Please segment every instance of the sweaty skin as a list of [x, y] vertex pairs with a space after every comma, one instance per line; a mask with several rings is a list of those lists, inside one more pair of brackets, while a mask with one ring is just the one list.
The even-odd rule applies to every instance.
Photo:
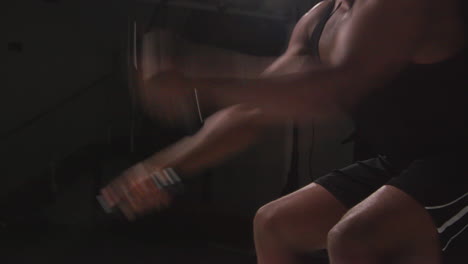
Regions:
[[[457, 13], [459, 1], [413, 0], [339, 0], [335, 2], [336, 11], [325, 26], [319, 45], [320, 56], [322, 63], [318, 64], [311, 55], [309, 44], [310, 35], [326, 8], [333, 1], [325, 0], [310, 10], [296, 25], [285, 53], [269, 66], [258, 79], [219, 78], [188, 78], [179, 73], [161, 73], [146, 81], [145, 86], [158, 86], [154, 104], [161, 116], [178, 115], [172, 105], [177, 105], [177, 98], [182, 97], [190, 87], [197, 87], [203, 103], [222, 109], [205, 123], [205, 127], [192, 137], [186, 138], [165, 150], [157, 153], [143, 162], [148, 168], [175, 167], [187, 173], [193, 173], [214, 165], [250, 145], [262, 129], [264, 123], [282, 123], [285, 119], [306, 120], [313, 118], [326, 118], [341, 110], [352, 107], [371, 89], [391, 78], [403, 67], [409, 63], [433, 63], [444, 60], [459, 51], [464, 45], [462, 20]], [[151, 196], [151, 192], [143, 192], [129, 188], [129, 193], [137, 196], [141, 200]], [[140, 208], [136, 205], [130, 209], [138, 213], [144, 213], [148, 208]], [[127, 199], [122, 195], [115, 194], [122, 200]], [[131, 173], [121, 177], [133, 177]]]
[[[324, 63], [319, 67], [309, 71], [279, 76], [269, 76], [265, 78], [253, 80], [218, 80], [214, 79], [190, 80], [205, 88], [205, 96], [211, 97], [211, 101], [223, 105], [244, 102], [259, 107], [267, 114], [280, 118], [287, 116], [296, 119], [308, 119], [329, 114], [333, 107], [352, 107], [371, 89], [390, 79], [403, 67], [409, 63], [433, 63], [444, 59], [460, 50], [464, 46], [461, 21], [451, 17], [455, 11], [455, 1], [445, 2], [442, 6], [439, 1], [409, 0], [361, 0], [355, 2], [351, 8], [342, 4], [325, 28], [320, 44], [320, 51]], [[450, 32], [449, 36], [441, 31], [436, 23], [442, 23]], [[446, 40], [446, 45], [440, 45], [440, 39]], [[289, 58], [296, 54], [285, 52]], [[319, 14], [320, 7], [314, 11]], [[315, 14], [310, 14], [312, 20]]]

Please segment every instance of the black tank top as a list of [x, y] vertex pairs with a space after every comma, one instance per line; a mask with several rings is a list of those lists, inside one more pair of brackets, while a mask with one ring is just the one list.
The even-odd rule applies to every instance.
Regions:
[[[354, 121], [356, 130], [356, 136], [375, 153], [384, 155], [396, 161], [412, 160], [444, 151], [458, 150], [468, 152], [468, 48], [465, 49], [450, 58], [438, 63], [425, 65], [410, 64], [405, 67], [390, 81], [380, 87], [376, 87], [353, 108], [348, 111]], [[333, 13], [334, 4], [331, 4], [327, 13], [316, 26], [310, 38], [313, 53], [319, 60], [318, 45], [324, 27]]]
[[384, 154], [394, 159], [413, 159], [446, 151], [459, 150], [468, 152], [468, 86], [467, 61], [468, 49], [465, 49], [449, 59], [438, 63], [425, 65], [409, 64], [399, 74], [386, 84], [375, 88], [359, 103], [357, 107], [351, 110], [351, 114], [354, 119], [358, 136], [377, 153]]

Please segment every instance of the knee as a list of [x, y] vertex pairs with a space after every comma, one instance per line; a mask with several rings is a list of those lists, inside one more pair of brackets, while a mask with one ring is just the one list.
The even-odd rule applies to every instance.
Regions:
[[[374, 237], [372, 237], [372, 233], [376, 231], [371, 224], [359, 219], [343, 219], [330, 230], [327, 236], [327, 247], [331, 255], [336, 259], [356, 260], [358, 264], [363, 258], [367, 259], [369, 257], [377, 254], [376, 249], [374, 246]], [[355, 263], [351, 261], [345, 263]]]
[[268, 235], [269, 237], [274, 236], [280, 236], [279, 232], [284, 228], [284, 224], [285, 218], [281, 203], [280, 201], [273, 201], [261, 207], [256, 213], [253, 224], [254, 228], [254, 232], [256, 236], [263, 236]]
[[328, 236], [328, 240], [332, 242], [335, 241], [345, 241], [349, 240], [363, 242], [370, 239], [370, 231], [372, 228], [372, 226], [359, 219], [348, 219], [344, 218], [339, 222], [329, 231]]
[[362, 239], [356, 234], [358, 233], [357, 229], [351, 227], [351, 225], [347, 223], [343, 222], [339, 222], [328, 232], [327, 239], [327, 247], [331, 250], [339, 249], [343, 248], [347, 248], [348, 244], [352, 244], [352, 241], [357, 241], [355, 240]]

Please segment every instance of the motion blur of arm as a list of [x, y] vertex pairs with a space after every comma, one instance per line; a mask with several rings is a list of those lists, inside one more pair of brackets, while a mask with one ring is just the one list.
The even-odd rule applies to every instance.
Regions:
[[[159, 119], [165, 119], [169, 117], [176, 119], [179, 117], [176, 113], [178, 106], [175, 111], [166, 115], [162, 114], [156, 106], [161, 105], [157, 99], [169, 100], [170, 96], [159, 95], [158, 90], [166, 84], [160, 84], [160, 80], [168, 77], [175, 68], [178, 71], [183, 72], [185, 76], [209, 78], [215, 77], [234, 78], [255, 78], [262, 74], [268, 66], [272, 64], [278, 57], [255, 56], [227, 49], [220, 48], [192, 42], [186, 39], [172, 31], [165, 29], [154, 28], [149, 32], [144, 35], [142, 45], [141, 69], [139, 69], [141, 84], [134, 87], [137, 93], [139, 102], [147, 114], [154, 117], [159, 114]], [[203, 98], [199, 98], [200, 102], [201, 113], [205, 117], [221, 109], [210, 107], [209, 103]], [[191, 84], [186, 84], [191, 88], [198, 88]], [[188, 96], [193, 96], [193, 90], [190, 90]], [[193, 111], [192, 106], [187, 107]], [[193, 103], [192, 97], [189, 104]], [[179, 95], [179, 99], [185, 97]]]
[[271, 64], [277, 59], [277, 57], [261, 56], [255, 56], [228, 49], [215, 47], [193, 42], [167, 29], [161, 29], [155, 28], [144, 35], [142, 46], [142, 79], [147, 80], [159, 73], [175, 67], [189, 76], [196, 76], [239, 77], [255, 77], [259, 75]]
[[[146, 35], [143, 42], [142, 77], [144, 85], [139, 87], [143, 104], [147, 105], [146, 110], [150, 113], [157, 109], [153, 94], [154, 88], [158, 89], [159, 85], [152, 83], [154, 78], [158, 79], [158, 73], [166, 74], [164, 71], [175, 67], [189, 76], [220, 76], [231, 78], [254, 77], [267, 74], [278, 64], [276, 57], [254, 56], [230, 50], [208, 46], [191, 42], [166, 30], [155, 29]], [[257, 109], [240, 104], [222, 109], [218, 108], [208, 108], [203, 107], [211, 104], [203, 98], [199, 98], [203, 116], [211, 115], [205, 121], [202, 129], [194, 135], [182, 139], [166, 149], [156, 153], [145, 161], [148, 167], [154, 168], [175, 167], [184, 174], [192, 174], [222, 161], [245, 148], [253, 142], [266, 123], [261, 112]]]
[[[306, 64], [302, 51], [308, 47], [304, 46], [307, 28], [321, 11], [319, 6], [315, 8], [299, 22], [294, 31], [287, 52], [279, 58], [257, 79], [219, 78], [187, 78], [188, 83], [197, 87], [200, 91], [201, 98], [205, 98], [206, 104], [213, 103], [220, 107], [241, 104], [250, 106], [259, 115], [254, 119], [246, 117], [247, 126], [236, 125], [236, 133], [251, 130], [256, 132], [261, 125], [252, 125], [252, 121], [266, 120], [283, 122], [285, 118], [306, 119], [326, 116], [338, 111], [338, 105], [352, 106], [373, 87], [391, 77], [414, 58], [421, 45], [434, 1], [416, 0], [362, 0], [356, 2], [352, 9], [345, 2], [337, 12], [348, 12], [340, 28], [334, 37], [334, 43], [328, 53], [322, 57], [324, 64], [320, 66], [306, 67], [289, 72], [280, 69], [291, 68]], [[221, 127], [230, 122], [231, 116], [225, 115], [213, 125]], [[229, 129], [224, 129], [222, 135], [231, 140]], [[202, 129], [195, 137], [208, 138], [201, 135], [207, 132]], [[238, 113], [236, 121], [242, 124], [242, 119]]]
[[[184, 173], [191, 174], [220, 162], [250, 145], [265, 125], [274, 122], [281, 123], [290, 118], [300, 120], [327, 116], [338, 110], [338, 105], [353, 105], [376, 84], [389, 78], [413, 58], [415, 51], [419, 46], [428, 17], [427, 12], [430, 1], [422, 0], [360, 0], [355, 3], [351, 11], [345, 3], [338, 12], [348, 12], [327, 53], [322, 56], [323, 65], [317, 66], [310, 62], [304, 54], [305, 45], [308, 31], [322, 11], [320, 4], [300, 20], [294, 31], [287, 51], [279, 58], [258, 78], [205, 78], [185, 77], [180, 75], [166, 76], [164, 72], [145, 79], [144, 89], [156, 87], [158, 97], [146, 96], [149, 109], [156, 108], [158, 113], [171, 115], [171, 109], [177, 109], [177, 99], [192, 87], [197, 88], [203, 103], [210, 104], [215, 108], [223, 109], [207, 119], [203, 128], [194, 136], [185, 138], [167, 149], [157, 153], [136, 166], [144, 167], [149, 172], [158, 168], [173, 167]], [[139, 189], [130, 187], [129, 193], [140, 201], [151, 201], [151, 192], [143, 192]], [[129, 210], [138, 213], [157, 207], [155, 204], [146, 205], [142, 202], [133, 204]], [[127, 174], [131, 178], [141, 174], [141, 170], [133, 170], [136, 172]], [[149, 177], [139, 177], [144, 183]], [[123, 182], [128, 186], [136, 186], [129, 183]]]
[[[230, 155], [242, 150], [252, 143], [265, 126], [276, 123], [259, 108], [245, 103], [239, 103], [231, 106], [213, 107], [220, 110], [206, 120], [202, 129], [194, 135], [183, 139], [166, 150], [156, 153], [150, 158], [146, 162], [153, 167], [176, 167], [185, 173], [193, 173], [226, 159]], [[313, 8], [309, 13], [302, 17], [295, 27], [288, 45], [287, 51], [281, 56], [277, 58], [251, 56], [231, 51], [216, 49], [212, 49], [201, 45], [185, 42], [182, 49], [191, 49], [204, 52], [189, 52], [196, 60], [202, 62], [193, 67], [187, 66], [183, 69], [196, 69], [189, 75], [213, 75], [232, 76], [221, 79], [208, 78], [203, 80], [242, 80], [233, 76], [247, 75], [265, 78], [269, 76], [286, 75], [299, 72], [306, 72], [318, 67], [317, 63], [310, 55], [310, 48], [308, 40], [311, 31], [315, 26], [325, 9], [323, 3]], [[178, 76], [174, 78], [168, 77], [170, 85], [166, 86], [164, 80], [166, 73], [157, 74], [158, 69], [157, 56], [153, 55], [147, 58], [144, 88], [157, 91], [163, 89], [177, 91], [179, 87], [173, 87], [172, 78], [177, 80]], [[158, 98], [147, 96], [150, 111], [158, 106]], [[156, 41], [150, 40], [157, 35], [149, 38], [145, 54], [151, 54]], [[194, 78], [195, 83], [187, 83], [181, 82], [180, 85], [188, 87], [199, 87], [202, 91], [204, 87], [198, 86], [200, 79]], [[209, 105], [213, 103], [210, 97], [204, 97], [201, 93], [200, 100], [202, 105]], [[232, 65], [234, 60], [239, 60], [243, 72], [236, 72]], [[181, 59], [184, 65], [191, 62], [184, 54]], [[159, 98], [167, 100], [162, 94]], [[288, 119], [283, 119], [279, 122], [283, 123]]]
[[350, 11], [346, 10], [347, 6], [343, 5], [337, 12], [348, 12], [341, 23], [340, 28], [333, 37], [333, 44], [329, 49], [329, 54], [325, 57], [323, 66], [309, 71], [276, 76], [272, 75], [257, 79], [197, 78], [187, 78], [187, 82], [191, 83], [199, 87], [201, 96], [216, 104], [220, 107], [240, 103], [246, 103], [260, 108], [265, 114], [281, 120], [287, 117], [299, 120], [322, 117], [332, 114], [342, 105], [351, 106], [355, 104], [376, 85], [389, 79], [405, 65], [411, 61], [415, 55], [416, 50], [420, 48], [425, 34], [426, 25], [430, 22], [430, 16], [435, 6], [435, 1], [414, 0], [361, 0], [356, 2]]
[[[150, 175], [154, 172], [168, 167], [173, 168], [182, 175], [192, 175], [220, 163], [251, 145], [268, 124], [260, 109], [239, 104], [220, 109], [211, 109], [203, 112], [204, 116], [214, 111], [215, 113], [206, 118], [202, 128], [195, 134], [181, 139], [177, 142], [129, 168], [120, 176], [103, 189], [102, 193], [110, 207], [119, 207], [129, 219], [133, 219], [138, 215], [148, 211], [167, 206], [170, 201], [171, 197], [163, 193], [158, 194], [151, 179]], [[141, 76], [143, 80], [143, 85], [136, 87], [142, 105], [149, 115], [158, 112], [157, 106], [159, 98], [163, 99], [157, 91], [165, 86], [159, 82], [161, 77], [166, 78], [168, 73], [164, 70], [170, 69], [177, 65], [184, 65], [184, 71], [196, 76], [252, 76], [271, 73], [279, 66], [286, 66], [284, 60], [280, 59], [264, 70], [275, 58], [256, 57], [225, 50], [211, 48], [186, 42], [182, 45], [188, 55], [181, 56], [182, 61], [174, 61], [172, 56], [161, 57], [158, 52], [167, 53], [171, 52], [158, 51], [164, 45], [171, 47], [175, 36], [167, 32], [154, 32], [146, 36], [143, 49], [144, 55]], [[234, 65], [237, 61], [242, 65], [241, 72]], [[202, 106], [209, 103], [200, 97]], [[198, 59], [202, 63], [191, 65]], [[175, 104], [176, 110], [181, 104]], [[162, 43], [160, 37], [166, 38]], [[171, 99], [166, 96], [165, 100]], [[201, 60], [196, 57], [205, 58]], [[173, 117], [174, 113], [168, 115]], [[140, 202], [130, 202], [136, 200]]]
[[172, 168], [184, 178], [189, 177], [200, 172], [205, 169], [214, 166], [245, 149], [254, 142], [263, 130], [265, 124], [262, 113], [258, 109], [242, 105], [235, 105], [219, 111], [207, 118], [202, 128], [194, 135], [183, 138], [174, 144], [158, 152], [129, 168], [120, 176], [101, 191], [109, 208], [119, 207], [129, 220], [135, 219], [138, 215], [142, 215], [152, 210], [167, 207], [172, 199], [171, 194], [156, 187], [152, 178], [153, 174], [164, 169]]
[[201, 130], [192, 136], [185, 137], [162, 151], [156, 153], [144, 161], [145, 166], [152, 170], [169, 167], [173, 167], [179, 172], [184, 175], [190, 175], [217, 164], [244, 149], [251, 144], [262, 131], [265, 124], [262, 117], [262, 113], [257, 109], [241, 105], [235, 105], [219, 111], [207, 118]]

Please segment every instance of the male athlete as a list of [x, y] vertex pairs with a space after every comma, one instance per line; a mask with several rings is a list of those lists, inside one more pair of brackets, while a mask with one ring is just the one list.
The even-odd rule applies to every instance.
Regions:
[[[264, 206], [258, 212], [253, 223], [258, 264], [281, 264], [298, 263], [299, 254], [327, 248], [332, 264], [357, 263], [392, 263], [441, 264], [443, 253], [466, 242], [461, 239], [467, 233], [468, 175], [468, 93], [465, 28], [460, 10], [464, 0], [324, 0], [308, 12], [296, 25], [287, 50], [258, 79], [189, 78], [175, 71], [162, 73], [145, 81], [145, 88], [157, 87], [152, 109], [161, 116], [178, 116], [178, 105], [190, 103], [191, 87], [196, 87], [203, 104], [223, 109], [209, 117], [200, 131], [129, 169], [113, 186], [126, 186], [127, 192], [113, 197], [128, 216], [139, 215], [169, 200], [166, 196], [155, 199], [147, 171], [170, 167], [182, 174], [190, 174], [219, 162], [249, 145], [265, 124], [292, 119], [297, 121], [330, 117], [339, 112], [345, 112], [354, 118], [358, 138], [378, 154], [375, 158], [357, 163], [319, 178], [316, 182]], [[115, 189], [112, 185], [103, 192], [107, 193]], [[133, 179], [138, 179], [139, 184], [132, 184]]]

